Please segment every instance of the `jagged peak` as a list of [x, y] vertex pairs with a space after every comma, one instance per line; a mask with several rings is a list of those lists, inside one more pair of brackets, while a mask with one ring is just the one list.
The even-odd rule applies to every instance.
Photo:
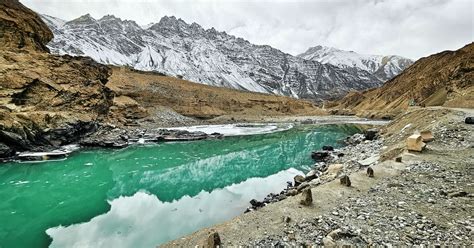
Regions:
[[97, 20], [92, 17], [89, 13], [86, 14], [81, 16], [77, 18], [67, 22], [66, 24], [73, 24], [90, 23], [95, 23]]
[[122, 21], [121, 19], [113, 15], [109, 14], [108, 15], [104, 15], [103, 17], [98, 20], [99, 21], [114, 20]]

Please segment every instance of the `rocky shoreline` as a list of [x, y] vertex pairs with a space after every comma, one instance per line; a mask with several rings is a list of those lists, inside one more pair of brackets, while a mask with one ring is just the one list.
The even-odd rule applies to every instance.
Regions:
[[[294, 181], [289, 183], [287, 188], [278, 194], [269, 194], [264, 200], [253, 199], [244, 214], [218, 225], [200, 230], [194, 233], [163, 245], [163, 247], [206, 245], [209, 238], [219, 236], [219, 245], [224, 246], [279, 247], [320, 246], [337, 247], [341, 246], [450, 245], [471, 246], [474, 235], [473, 203], [474, 189], [472, 182], [474, 159], [474, 127], [465, 116], [472, 115], [472, 110], [452, 110], [416, 109], [396, 119], [391, 123], [380, 128], [380, 132], [370, 129], [364, 134], [357, 134], [346, 139], [347, 146], [337, 149], [327, 146], [313, 153], [313, 157], [316, 161], [313, 169], [305, 175], [295, 176]], [[433, 137], [421, 152], [406, 151], [406, 138], [423, 130], [432, 130]]]
[[[126, 147], [136, 143], [150, 143], [176, 141], [189, 141], [207, 139], [223, 138], [223, 135], [218, 133], [207, 134], [202, 132], [190, 132], [181, 130], [174, 130], [172, 125], [163, 125], [159, 129], [156, 124], [152, 125], [143, 123], [136, 126], [119, 126], [105, 122], [89, 121], [78, 121], [76, 122], [66, 123], [54, 129], [24, 129], [22, 135], [12, 132], [4, 130], [0, 130], [0, 163], [11, 161], [17, 159], [20, 153], [50, 153], [54, 151], [69, 151], [63, 147], [73, 144], [77, 144], [83, 147], [92, 147], [117, 149]], [[197, 121], [191, 118], [185, 122], [179, 124], [183, 126], [195, 125], [230, 124], [246, 123], [246, 121], [253, 123], [267, 123], [271, 122], [278, 123], [283, 123], [291, 122], [297, 124], [327, 124], [353, 122], [356, 123], [372, 122], [365, 119], [359, 118], [352, 116], [302, 116], [265, 117], [253, 118], [249, 116], [245, 118], [222, 118]], [[373, 124], [380, 124], [376, 120]]]
[[[96, 125], [92, 128], [87, 128], [94, 131], [91, 134], [77, 137], [70, 137], [63, 135], [61, 140], [55, 145], [50, 143], [47, 145], [29, 146], [28, 144], [23, 144], [21, 139], [12, 133], [0, 131], [2, 137], [7, 137], [13, 142], [23, 145], [23, 148], [31, 148], [27, 151], [14, 153], [10, 151], [2, 154], [9, 156], [4, 156], [0, 162], [5, 162], [15, 160], [46, 160], [58, 157], [64, 158], [72, 151], [68, 147], [72, 143], [76, 143], [81, 147], [87, 147], [108, 148], [117, 149], [124, 148], [130, 145], [137, 144], [188, 141], [194, 141], [208, 139], [219, 139], [224, 136], [219, 133], [208, 134], [200, 131], [192, 132], [184, 130], [164, 129], [122, 128], [118, 128], [112, 125]], [[54, 136], [60, 136], [62, 133], [58, 130], [54, 130]], [[44, 135], [51, 139], [51, 133]], [[66, 132], [70, 133], [70, 130]]]
[[327, 145], [323, 146], [321, 150], [315, 151], [310, 155], [315, 162], [312, 169], [304, 175], [299, 175], [295, 176], [293, 182], [287, 181], [287, 187], [278, 193], [270, 193], [261, 201], [254, 199], [250, 201], [250, 205], [245, 211], [245, 213], [256, 210], [265, 206], [285, 199], [290, 196], [294, 196], [303, 192], [304, 190], [338, 178], [344, 178], [346, 175], [364, 168], [370, 168], [370, 165], [377, 164], [380, 156], [380, 151], [382, 146], [383, 140], [379, 138], [379, 130], [376, 128], [371, 128], [362, 133], [358, 133], [348, 137], [342, 142], [346, 145], [336, 150], [333, 146]]

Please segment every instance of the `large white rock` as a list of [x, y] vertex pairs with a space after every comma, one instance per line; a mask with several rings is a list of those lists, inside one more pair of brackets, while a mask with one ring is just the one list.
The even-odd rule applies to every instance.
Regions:
[[409, 136], [406, 141], [408, 151], [414, 151], [421, 152], [426, 145], [423, 141], [423, 139], [421, 135], [417, 134], [412, 134], [414, 135]]

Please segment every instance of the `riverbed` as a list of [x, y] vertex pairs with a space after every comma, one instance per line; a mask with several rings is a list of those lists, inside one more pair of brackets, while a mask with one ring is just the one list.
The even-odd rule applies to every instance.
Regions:
[[73, 153], [65, 160], [40, 163], [8, 163], [0, 166], [0, 220], [0, 247], [153, 247], [197, 230], [232, 218], [242, 213], [248, 207], [250, 199], [262, 199], [269, 193], [281, 191], [295, 175], [306, 172], [313, 163], [309, 155], [311, 151], [318, 149], [323, 145], [341, 145], [338, 141], [358, 131], [357, 125], [300, 126], [273, 130], [271, 124], [263, 129], [267, 131], [249, 135], [228, 136], [218, 140], [137, 145], [118, 150], [102, 149], [79, 150]]

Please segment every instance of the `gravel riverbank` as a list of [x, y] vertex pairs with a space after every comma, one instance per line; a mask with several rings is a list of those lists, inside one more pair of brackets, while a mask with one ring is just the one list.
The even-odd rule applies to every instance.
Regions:
[[[333, 152], [335, 154], [344, 153], [330, 161], [327, 169], [320, 171], [320, 175], [308, 182], [313, 202], [309, 205], [301, 204], [306, 194], [297, 194], [242, 215], [224, 223], [202, 230], [163, 245], [164, 247], [180, 245], [189, 246], [207, 244], [209, 236], [219, 235], [222, 246], [255, 246], [266, 247], [270, 246], [355, 245], [452, 245], [471, 246], [473, 238], [473, 200], [474, 188], [472, 184], [474, 165], [474, 127], [463, 122], [468, 113], [451, 110], [417, 110], [403, 116], [382, 128], [380, 138], [370, 141], [365, 141], [342, 148]], [[406, 136], [425, 129], [432, 130], [435, 139], [421, 152], [409, 152], [404, 149]], [[351, 183], [350, 187], [341, 184], [339, 179], [345, 175], [349, 176]], [[369, 177], [366, 171], [369, 166], [373, 171], [375, 176]], [[331, 166], [339, 163], [343, 166]]]

